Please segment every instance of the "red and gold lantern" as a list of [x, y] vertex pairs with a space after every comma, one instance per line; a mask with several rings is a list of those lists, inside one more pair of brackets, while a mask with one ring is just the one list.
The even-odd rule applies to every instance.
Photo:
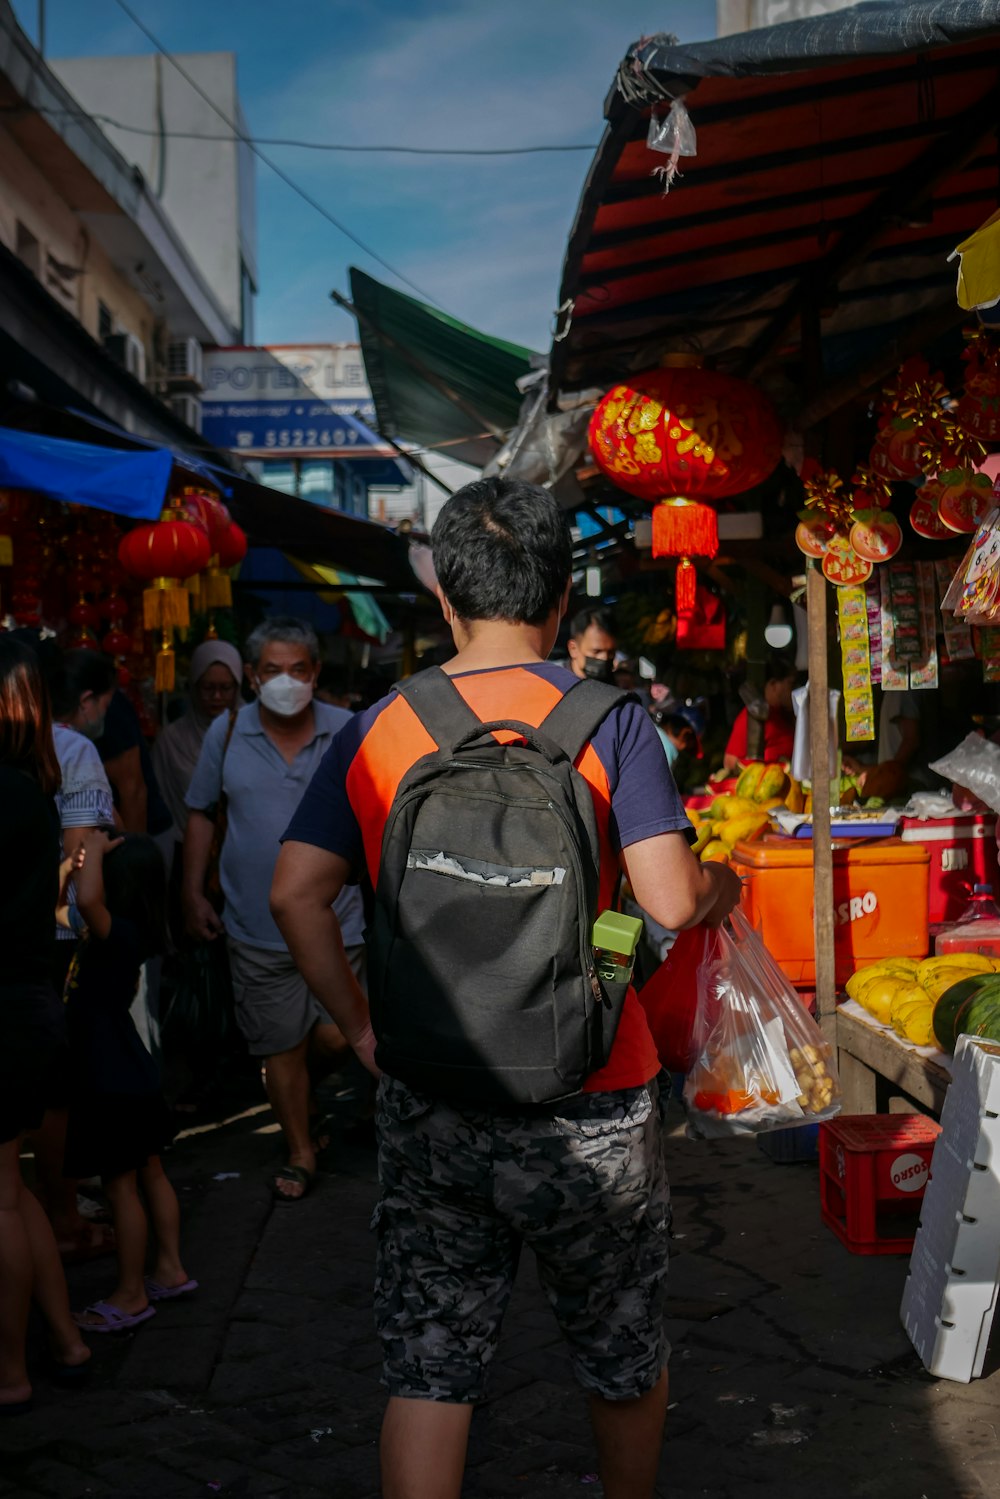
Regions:
[[207, 609], [232, 607], [232, 587], [228, 570], [238, 565], [245, 558], [248, 548], [248, 542], [245, 532], [235, 523], [230, 521], [226, 528], [216, 540], [216, 550], [210, 561], [208, 569], [201, 579], [201, 597]]
[[779, 418], [767, 398], [755, 387], [731, 376], [702, 368], [697, 357], [669, 355], [662, 368], [646, 371], [611, 389], [598, 404], [589, 427], [589, 442], [596, 464], [612, 482], [634, 496], [653, 503], [653, 555], [678, 555], [677, 602], [679, 616], [693, 611], [695, 576], [691, 556], [715, 556], [719, 544], [714, 512], [702, 501], [718, 501], [747, 491], [767, 478], [781, 458], [783, 434]]
[[204, 528], [187, 517], [179, 501], [174, 500], [164, 512], [159, 522], [134, 528], [123, 538], [118, 551], [119, 560], [125, 571], [147, 583], [143, 596], [144, 628], [161, 631], [161, 643], [156, 662], [156, 689], [170, 691], [174, 684], [173, 629], [187, 628], [190, 622], [188, 595], [183, 580], [207, 566], [210, 554], [208, 537]]

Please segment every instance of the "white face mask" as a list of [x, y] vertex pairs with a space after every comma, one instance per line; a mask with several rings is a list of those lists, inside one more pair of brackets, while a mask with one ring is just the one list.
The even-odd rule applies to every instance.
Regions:
[[279, 716], [292, 717], [304, 710], [313, 698], [314, 686], [312, 681], [300, 681], [285, 673], [258, 684], [257, 690], [259, 699], [264, 707]]

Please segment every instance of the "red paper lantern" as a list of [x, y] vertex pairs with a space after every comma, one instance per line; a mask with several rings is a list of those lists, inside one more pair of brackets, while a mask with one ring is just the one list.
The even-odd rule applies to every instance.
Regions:
[[588, 439], [596, 464], [609, 479], [632, 495], [655, 504], [653, 515], [653, 556], [679, 556], [675, 599], [679, 617], [694, 611], [696, 575], [690, 557], [697, 555], [713, 557], [719, 548], [715, 513], [699, 500], [721, 500], [753, 488], [769, 476], [781, 457], [783, 434], [778, 416], [765, 396], [752, 385], [727, 375], [704, 369], [690, 356], [671, 356], [662, 368], [646, 371], [611, 389], [599, 403], [589, 424]]
[[783, 435], [780, 420], [768, 399], [752, 385], [725, 374], [701, 368], [687, 356], [675, 356], [665, 367], [648, 371], [612, 388], [599, 403], [589, 425], [588, 439], [597, 466], [619, 487], [649, 503], [676, 497], [717, 500], [745, 492], [767, 478], [781, 458]]
[[219, 541], [216, 550], [218, 565], [225, 570], [234, 567], [244, 560], [248, 549], [248, 539], [241, 527], [234, 522], [230, 522]]
[[179, 501], [174, 500], [163, 513], [159, 522], [137, 527], [125, 536], [119, 546], [118, 558], [126, 572], [147, 582], [143, 595], [145, 629], [161, 631], [161, 645], [157, 654], [155, 686], [157, 691], [171, 691], [174, 683], [173, 629], [189, 627], [190, 619], [188, 593], [183, 584], [184, 579], [201, 571], [207, 564], [211, 555], [208, 537], [204, 528], [188, 518]]
[[116, 623], [126, 619], [130, 611], [130, 605], [126, 599], [116, 592], [99, 605], [102, 617], [110, 622]]
[[191, 519], [204, 528], [210, 542], [210, 555], [214, 555], [218, 548], [218, 542], [232, 522], [229, 512], [217, 495], [185, 488], [181, 497], [181, 505]]
[[227, 569], [234, 567], [245, 558], [248, 547], [247, 537], [239, 526], [231, 521], [218, 540], [216, 553], [212, 557], [207, 571], [198, 581], [200, 586], [198, 592], [200, 607], [205, 609], [228, 608], [232, 607], [232, 588]]
[[83, 597], [67, 611], [67, 618], [69, 623], [81, 631], [94, 629], [100, 623], [100, 614], [96, 605], [87, 602]]
[[102, 649], [106, 654], [116, 657], [128, 654], [131, 647], [131, 637], [125, 632], [116, 628], [111, 628], [104, 637], [102, 643]]

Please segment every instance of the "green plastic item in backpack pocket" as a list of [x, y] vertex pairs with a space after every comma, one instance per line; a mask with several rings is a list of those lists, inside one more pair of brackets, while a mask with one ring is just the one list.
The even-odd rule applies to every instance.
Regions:
[[592, 944], [594, 952], [596, 970], [603, 983], [628, 983], [631, 979], [636, 949], [643, 930], [643, 920], [619, 912], [606, 911], [599, 914], [592, 928]]

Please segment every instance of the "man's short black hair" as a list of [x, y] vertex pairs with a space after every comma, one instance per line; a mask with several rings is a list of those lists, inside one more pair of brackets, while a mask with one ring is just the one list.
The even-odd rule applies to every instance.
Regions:
[[557, 608], [568, 583], [572, 565], [572, 544], [565, 516], [548, 490], [519, 481], [495, 477], [469, 483], [449, 498], [434, 524], [431, 542], [437, 581], [451, 606], [461, 620], [540, 624]]
[[570, 637], [578, 641], [592, 625], [614, 639], [616, 633], [613, 618], [609, 610], [602, 607], [586, 607], [575, 614], [570, 624]]

